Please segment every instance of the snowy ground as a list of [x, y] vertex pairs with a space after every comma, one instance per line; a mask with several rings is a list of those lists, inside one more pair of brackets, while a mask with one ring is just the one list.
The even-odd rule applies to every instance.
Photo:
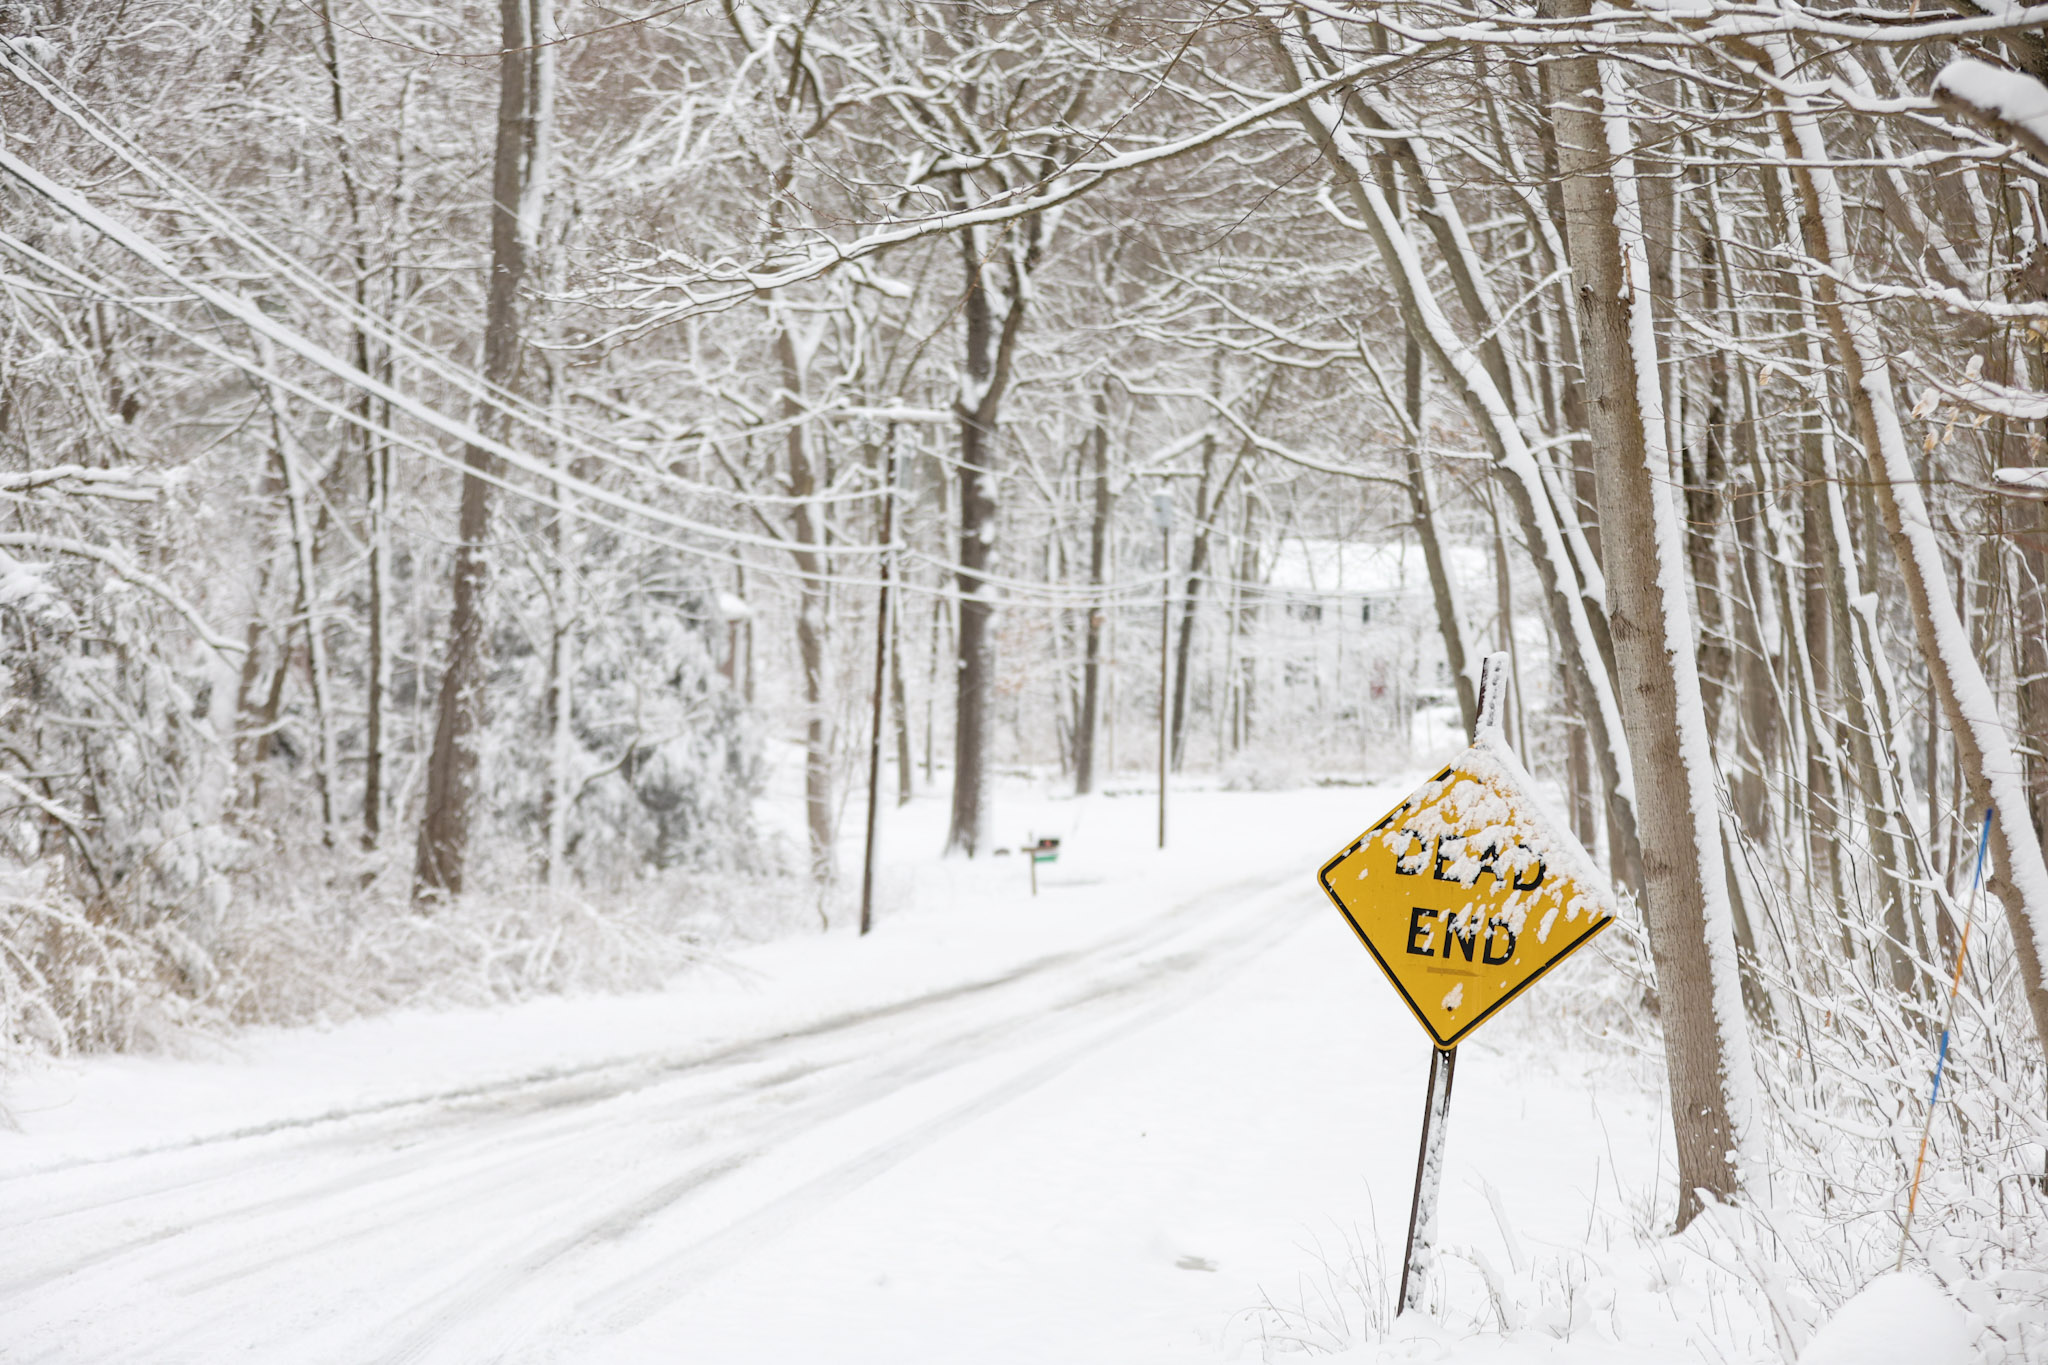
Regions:
[[0, 1359], [11, 1361], [421, 1361], [1188, 1362], [1275, 1359], [1311, 1345], [1367, 1361], [1549, 1362], [1777, 1361], [1781, 1348], [1753, 1305], [1701, 1260], [1655, 1238], [1663, 1104], [1624, 1057], [1572, 1042], [1571, 998], [1603, 969], [1590, 955], [1565, 966], [1460, 1051], [1435, 1313], [1386, 1324], [1413, 1174], [1427, 1043], [1314, 883], [1314, 869], [1410, 786], [1178, 795], [1170, 851], [1154, 852], [1149, 797], [1056, 800], [1016, 782], [1006, 793], [996, 837], [1060, 834], [1066, 847], [1032, 899], [1022, 858], [938, 862], [943, 803], [922, 800], [893, 818], [883, 920], [869, 939], [835, 931], [762, 946], [641, 997], [548, 999], [504, 1010], [388, 1016], [322, 1031], [254, 1032], [201, 1058], [113, 1058], [29, 1073], [0, 1092], [14, 1131], [0, 1130]]

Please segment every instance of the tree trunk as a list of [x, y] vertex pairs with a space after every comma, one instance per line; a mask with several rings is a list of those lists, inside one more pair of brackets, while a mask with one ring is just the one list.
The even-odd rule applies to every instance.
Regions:
[[897, 805], [907, 805], [912, 798], [914, 762], [900, 639], [903, 612], [900, 604], [890, 617], [890, 673], [891, 707], [895, 736], [897, 772]]
[[381, 842], [385, 799], [384, 769], [387, 744], [386, 725], [391, 676], [390, 647], [387, 636], [392, 563], [389, 516], [391, 454], [387, 445], [376, 441], [367, 449], [368, 507], [368, 592], [365, 672], [367, 672], [362, 845], [372, 850]]
[[[1188, 561], [1180, 605], [1180, 619], [1174, 646], [1168, 749], [1170, 770], [1180, 771], [1183, 760], [1185, 714], [1195, 618], [1208, 546], [1209, 495], [1215, 454], [1215, 439], [1212, 434], [1202, 442], [1201, 470], [1197, 482]], [[1170, 557], [1163, 567], [1170, 588], [1174, 574]], [[1341, 680], [1341, 652], [1338, 672]], [[1162, 632], [1162, 650], [1166, 645]]]
[[[1579, 293], [1582, 346], [1603, 544], [1609, 622], [1636, 789], [1647, 925], [1655, 963], [1678, 1159], [1680, 1228], [1712, 1198], [1729, 1199], [1741, 1189], [1755, 1087], [1725, 875], [1708, 737], [1687, 613], [1682, 535], [1664, 486], [1670, 468], [1650, 307], [1651, 287], [1627, 125], [1617, 116], [1600, 112], [1617, 77], [1592, 56], [1574, 55], [1553, 63], [1555, 125], [1569, 231], [1569, 256]], [[1548, 17], [1586, 18], [1590, 0], [1547, 0]]]
[[1448, 572], [1436, 517], [1433, 493], [1422, 456], [1424, 392], [1421, 345], [1411, 336], [1404, 347], [1405, 466], [1414, 526], [1422, 548], [1440, 634], [1460, 708], [1464, 734], [1473, 732], [1477, 724], [1477, 699], [1464, 627]]
[[[1185, 736], [1185, 714], [1193, 635], [1199, 597], [1205, 576], [1213, 535], [1213, 518], [1254, 447], [1249, 439], [1243, 442], [1223, 478], [1212, 485], [1213, 439], [1204, 442], [1202, 474], [1197, 488], [1191, 543], [1175, 651], [1171, 720], [1171, 768], [1177, 772], [1182, 765]], [[1249, 419], [1248, 425], [1259, 422], [1275, 391], [1281, 371], [1276, 366]]]
[[[1726, 626], [1725, 595], [1722, 582], [1720, 532], [1726, 476], [1725, 432], [1727, 420], [1728, 368], [1726, 351], [1716, 346], [1708, 356], [1708, 390], [1703, 433], [1697, 450], [1688, 438], [1681, 446], [1681, 463], [1687, 519], [1686, 538], [1699, 624], [1698, 655], [1703, 707], [1709, 736], [1719, 735], [1723, 703], [1729, 689], [1734, 660]], [[1713, 234], [1701, 234], [1702, 306], [1711, 316], [1717, 309], [1719, 283]]]
[[[361, 444], [366, 482], [367, 610], [364, 781], [361, 843], [366, 850], [375, 848], [382, 835], [385, 708], [390, 676], [386, 637], [386, 611], [390, 565], [388, 514], [389, 448], [366, 428], [373, 407], [370, 393], [355, 389], [348, 402], [360, 425], [345, 428], [344, 441]], [[371, 267], [362, 229], [362, 195], [347, 136], [349, 109], [331, 0], [321, 0], [318, 9], [321, 26], [320, 54], [328, 76], [337, 161], [351, 233], [352, 299], [358, 310], [368, 313]], [[352, 358], [359, 371], [390, 381], [389, 356], [373, 357], [369, 333], [359, 321], [351, 327]], [[403, 145], [399, 146], [401, 195], [403, 191]], [[379, 424], [389, 429], [388, 402]], [[405, 121], [401, 94], [400, 126]]]
[[955, 408], [960, 440], [957, 671], [954, 785], [947, 850], [974, 856], [987, 841], [986, 764], [993, 695], [993, 607], [985, 575], [994, 553], [997, 479], [990, 462], [996, 457], [1001, 404], [1026, 306], [1024, 278], [1035, 261], [1038, 223], [1031, 217], [1010, 230], [1027, 233], [1025, 250], [1010, 249], [1005, 306], [998, 325], [988, 283], [985, 239], [973, 229], [959, 233], [965, 268], [964, 325], [965, 390]]
[[[496, 459], [480, 446], [465, 447], [450, 623], [414, 878], [416, 895], [461, 893], [477, 802], [478, 745], [486, 720], [490, 494]], [[536, 256], [551, 137], [554, 47], [542, 43], [550, 0], [501, 0], [500, 92], [493, 173], [492, 250], [484, 345], [484, 377], [496, 390], [517, 390], [522, 356], [521, 288]], [[501, 411], [488, 407], [479, 420], [485, 434], [503, 438], [511, 426]]]
[[1099, 597], [1105, 578], [1107, 545], [1113, 506], [1108, 459], [1107, 394], [1099, 388], [1095, 398], [1095, 424], [1091, 436], [1093, 473], [1093, 507], [1090, 529], [1089, 583], [1092, 591], [1086, 626], [1082, 699], [1076, 728], [1075, 747], [1076, 795], [1086, 795], [1094, 790], [1096, 775], [1096, 738], [1101, 707], [1101, 677], [1105, 608]]
[[[993, 610], [982, 575], [991, 560], [995, 528], [994, 480], [987, 463], [994, 444], [978, 410], [959, 413], [959, 507], [957, 672], [953, 790], [947, 849], [974, 856], [986, 840], [985, 771], [993, 665], [989, 632]], [[972, 383], [986, 387], [992, 368], [992, 327], [977, 234], [960, 234], [966, 256], [965, 345], [966, 372]]]
[[[578, 522], [575, 494], [564, 481], [553, 485], [555, 512], [548, 533], [551, 562], [548, 567], [549, 653], [545, 710], [548, 732], [548, 770], [545, 803], [545, 878], [550, 887], [565, 885], [568, 873], [569, 822], [575, 794], [574, 687], [578, 665], [577, 636], [582, 614], [580, 568], [577, 562]], [[560, 363], [551, 357], [549, 367], [549, 409], [558, 413], [561, 397]], [[568, 472], [569, 452], [557, 451], [557, 466]]]
[[1492, 556], [1495, 573], [1497, 629], [1497, 648], [1507, 654], [1509, 661], [1509, 694], [1513, 701], [1512, 709], [1503, 706], [1502, 725], [1508, 732], [1509, 745], [1523, 752], [1529, 752], [1530, 741], [1526, 729], [1526, 709], [1523, 703], [1518, 644], [1513, 624], [1513, 595], [1507, 543], [1496, 500], [1489, 495], [1487, 501], [1492, 530]]
[[[332, 845], [337, 781], [329, 673], [325, 640], [320, 619], [314, 528], [308, 511], [303, 454], [287, 422], [281, 395], [271, 386], [267, 391], [277, 456], [283, 476], [298, 589], [297, 613], [307, 641], [308, 673], [315, 728], [315, 773], [321, 808], [323, 842]], [[267, 345], [262, 346], [267, 368], [275, 372], [275, 362]]]
[[775, 349], [782, 385], [780, 416], [785, 425], [786, 487], [792, 499], [790, 506], [791, 552], [798, 575], [799, 608], [795, 624], [805, 703], [805, 798], [810, 872], [814, 883], [831, 883], [836, 872], [832, 760], [830, 721], [826, 708], [828, 614], [822, 529], [809, 499], [818, 492], [820, 481], [805, 440], [803, 371], [787, 321], [776, 333]]

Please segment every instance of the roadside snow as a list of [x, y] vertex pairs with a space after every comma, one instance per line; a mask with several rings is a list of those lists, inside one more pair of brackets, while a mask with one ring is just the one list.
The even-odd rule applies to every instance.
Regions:
[[192, 1038], [184, 1057], [120, 1056], [39, 1064], [0, 1080], [0, 1179], [40, 1167], [428, 1102], [475, 1090], [767, 1036], [1001, 974], [1046, 956], [1083, 950], [1143, 922], [1176, 900], [1238, 882], [1263, 887], [1313, 863], [1324, 850], [1318, 820], [1355, 802], [1361, 814], [1382, 800], [1339, 789], [1262, 795], [1192, 792], [1175, 795], [1175, 849], [1161, 856], [1147, 838], [1153, 809], [1148, 798], [1052, 799], [1013, 783], [1000, 808], [997, 846], [1015, 848], [1029, 836], [1062, 835], [1061, 860], [1039, 869], [1040, 896], [1030, 896], [1030, 863], [1016, 854], [971, 862], [937, 859], [944, 802], [920, 801], [889, 833], [876, 932], [861, 941], [844, 913], [831, 932], [758, 945], [686, 975], [666, 990], [612, 996], [551, 997], [495, 1008], [395, 1012], [320, 1029], [252, 1029], [228, 1039]]
[[1726, 1256], [1656, 1237], [1669, 1212], [1664, 1107], [1649, 1069], [1579, 1041], [1618, 991], [1596, 953], [1583, 954], [1462, 1049], [1428, 1312], [1391, 1320], [1429, 1043], [1316, 887], [1315, 868], [1416, 779], [1384, 787], [1261, 793], [1176, 792], [1173, 848], [1155, 852], [1148, 796], [1063, 800], [1008, 781], [997, 806], [998, 843], [1062, 836], [1034, 900], [1024, 859], [937, 860], [946, 803], [923, 799], [898, 815], [877, 933], [833, 932], [749, 949], [662, 992], [356, 1021], [330, 1030], [259, 1031], [198, 1058], [115, 1058], [44, 1068], [6, 1091], [19, 1132], [0, 1132], [0, 1340], [10, 1360], [325, 1361], [750, 1362], [1247, 1362], [1318, 1351], [1357, 1361], [1511, 1365], [1779, 1364], [1788, 1353]]
[[1879, 1276], [1843, 1306], [1815, 1336], [1798, 1359], [1798, 1365], [1968, 1365], [1975, 1358], [1963, 1309], [1932, 1279], [1923, 1273], [1898, 1273]]

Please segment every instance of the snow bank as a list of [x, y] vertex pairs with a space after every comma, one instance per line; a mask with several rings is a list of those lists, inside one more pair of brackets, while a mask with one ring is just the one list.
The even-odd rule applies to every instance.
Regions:
[[1798, 1358], [1798, 1365], [1970, 1365], [1977, 1358], [1962, 1309], [1932, 1278], [1919, 1272], [1881, 1275], [1841, 1307]]

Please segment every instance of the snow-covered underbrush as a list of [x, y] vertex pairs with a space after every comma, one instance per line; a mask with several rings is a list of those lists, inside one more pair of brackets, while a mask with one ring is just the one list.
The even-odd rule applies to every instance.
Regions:
[[[1395, 1315], [1406, 1207], [1400, 1225], [1350, 1231], [1311, 1251], [1312, 1265], [1288, 1295], [1270, 1295], [1249, 1318], [1268, 1360], [1303, 1353], [1379, 1362], [1449, 1359], [1522, 1359], [1485, 1343], [1528, 1345], [1532, 1360], [1664, 1359], [1786, 1364], [1841, 1360], [1836, 1319], [1871, 1317], [1898, 1259], [1949, 985], [1929, 968], [1912, 999], [1891, 990], [1883, 954], [1837, 955], [1829, 974], [1792, 975], [1752, 962], [1767, 1162], [1747, 1203], [1710, 1209], [1675, 1236], [1668, 1160], [1654, 1179], [1631, 1184], [1614, 1162], [1586, 1205], [1584, 1234], [1570, 1245], [1530, 1243], [1490, 1185], [1485, 1190], [1492, 1228], [1445, 1228], [1422, 1314]], [[2048, 1359], [2048, 1127], [2040, 1108], [2045, 1078], [2002, 924], [1978, 924], [1958, 1004], [1903, 1266], [1944, 1308], [1939, 1324], [1916, 1311], [1909, 1326], [1939, 1336], [1954, 1322], [1973, 1365], [2016, 1365]], [[1625, 918], [1534, 1007], [1483, 1035], [1478, 1045], [1503, 1050], [1535, 1074], [1564, 1064], [1607, 1089], [1663, 1098], [1661, 1045], [1646, 937]], [[1932, 1357], [1861, 1356], [1862, 1365], [1932, 1365]]]
[[[1759, 971], [1759, 982], [1771, 1000], [1761, 1059], [1767, 1084], [1768, 1171], [1754, 1202], [1721, 1212], [1718, 1226], [1739, 1267], [1769, 1301], [1785, 1360], [1799, 1357], [1820, 1324], [1895, 1264], [1927, 1272], [1966, 1314], [1977, 1360], [1987, 1365], [2039, 1361], [2048, 1351], [2048, 1176], [2042, 1160], [2048, 1129], [2040, 1101], [2048, 1075], [2030, 1024], [2005, 926], [1986, 915], [1977, 930], [1951, 1020], [1946, 973], [1919, 962], [1919, 989], [1907, 997], [1876, 978], [1888, 968], [1881, 953], [1808, 954], [1804, 972]], [[1932, 1078], [1945, 1024], [1948, 1031], [1939, 1102], [1929, 1111]]]
[[0, 1070], [33, 1055], [165, 1049], [187, 1034], [255, 1024], [284, 1025], [333, 1021], [399, 1007], [490, 1004], [556, 993], [653, 987], [729, 943], [772, 936], [814, 918], [807, 895], [778, 874], [672, 870], [605, 884], [552, 889], [507, 877], [448, 904], [415, 904], [399, 871], [327, 850], [301, 851], [223, 877], [195, 912], [152, 915], [90, 899], [51, 878], [18, 872], [0, 892]]

